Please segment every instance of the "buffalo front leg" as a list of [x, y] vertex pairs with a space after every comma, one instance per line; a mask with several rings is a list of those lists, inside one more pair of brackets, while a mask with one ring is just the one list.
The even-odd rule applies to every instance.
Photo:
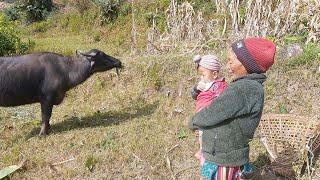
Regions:
[[45, 100], [41, 102], [41, 110], [42, 120], [41, 129], [39, 135], [39, 136], [43, 136], [48, 135], [50, 127], [49, 121], [52, 113], [53, 103], [50, 102], [52, 101], [46, 100]]

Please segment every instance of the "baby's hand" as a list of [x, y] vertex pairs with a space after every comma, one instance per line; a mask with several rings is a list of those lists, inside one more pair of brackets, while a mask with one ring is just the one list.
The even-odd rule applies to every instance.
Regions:
[[203, 81], [200, 81], [197, 85], [197, 87], [196, 88], [201, 91], [203, 91], [205, 89], [206, 85]]

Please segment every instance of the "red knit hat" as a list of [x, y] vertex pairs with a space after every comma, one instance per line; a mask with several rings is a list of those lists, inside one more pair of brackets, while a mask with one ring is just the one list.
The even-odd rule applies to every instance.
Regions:
[[247, 38], [238, 41], [232, 44], [232, 48], [234, 52], [239, 60], [244, 66], [248, 73], [264, 73], [273, 65], [276, 48], [275, 44], [271, 41], [263, 38]]

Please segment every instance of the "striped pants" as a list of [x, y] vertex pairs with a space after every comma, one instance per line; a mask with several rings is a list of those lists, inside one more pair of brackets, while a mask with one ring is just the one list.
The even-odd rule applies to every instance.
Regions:
[[252, 168], [250, 164], [248, 163], [244, 165], [240, 166], [232, 167], [227, 167], [219, 166], [215, 164], [208, 161], [205, 161], [201, 169], [201, 174], [204, 178], [206, 180], [240, 180], [240, 177], [242, 173], [248, 173], [252, 171]]
[[211, 180], [240, 180], [240, 176], [241, 170], [240, 172], [240, 167], [223, 167], [219, 166], [216, 173], [211, 177]]

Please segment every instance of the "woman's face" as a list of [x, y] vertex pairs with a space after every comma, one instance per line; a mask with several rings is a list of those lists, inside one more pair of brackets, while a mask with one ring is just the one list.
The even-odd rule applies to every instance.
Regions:
[[248, 74], [248, 73], [245, 68], [242, 64], [238, 59], [237, 57], [231, 48], [228, 51], [228, 57], [227, 55], [228, 62], [228, 66], [229, 72], [233, 77], [234, 79], [245, 75]]

